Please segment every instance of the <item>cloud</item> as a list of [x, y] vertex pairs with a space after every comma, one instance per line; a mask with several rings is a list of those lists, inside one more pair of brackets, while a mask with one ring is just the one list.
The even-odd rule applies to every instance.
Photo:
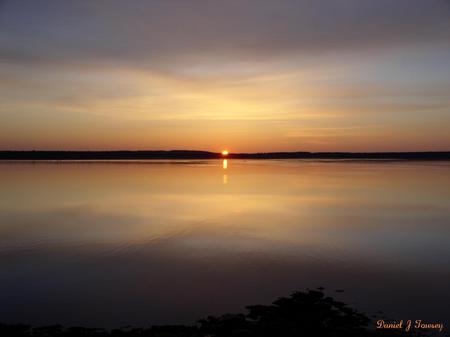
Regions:
[[305, 56], [342, 50], [356, 50], [422, 43], [448, 43], [450, 39], [450, 6], [448, 1], [397, 0], [291, 1], [231, 1], [213, 2], [204, 0], [184, 1], [82, 1], [66, 2], [45, 0], [37, 2], [5, 1], [0, 16], [0, 58], [3, 62], [67, 64], [107, 64], [169, 69], [217, 60], [221, 62], [266, 60], [288, 55]]
[[[449, 139], [442, 131], [449, 119], [450, 2], [441, 0], [426, 1], [412, 0], [271, 1], [267, 0], [211, 1], [204, 0], [118, 1], [2, 1], [0, 8], [0, 148], [194, 148], [215, 150], [231, 145], [248, 151], [263, 148], [276, 150], [306, 148], [312, 150], [353, 149], [357, 146], [350, 134], [366, 135], [365, 150], [387, 148], [380, 145], [379, 138], [399, 141], [398, 148], [448, 148]], [[421, 141], [413, 142], [418, 124], [424, 124]]]

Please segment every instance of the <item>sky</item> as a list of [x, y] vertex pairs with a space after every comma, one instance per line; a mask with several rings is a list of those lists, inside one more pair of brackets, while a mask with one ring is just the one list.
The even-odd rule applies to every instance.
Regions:
[[234, 152], [302, 151], [413, 151], [450, 150], [450, 0], [231, 0], [227, 1], [203, 0], [107, 0], [48, 1], [0, 0], [0, 149], [19, 150], [133, 150], [184, 149], [219, 151], [226, 148]]

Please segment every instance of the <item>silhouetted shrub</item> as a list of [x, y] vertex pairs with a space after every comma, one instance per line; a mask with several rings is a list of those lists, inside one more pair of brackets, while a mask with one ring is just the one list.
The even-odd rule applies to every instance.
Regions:
[[65, 328], [60, 325], [41, 327], [32, 327], [28, 325], [12, 325], [0, 324], [0, 336], [11, 337], [22, 337], [26, 336], [41, 337], [158, 337], [298, 337], [367, 337], [390, 336], [417, 336], [419, 335], [397, 330], [375, 330], [375, 324], [366, 315], [324, 294], [322, 287], [317, 290], [309, 290], [305, 292], [295, 292], [291, 296], [279, 298], [270, 305], [252, 305], [247, 307], [248, 312], [244, 314], [227, 314], [217, 317], [210, 316], [199, 321], [199, 325], [189, 326], [178, 325], [162, 326], [153, 326], [149, 328], [139, 328], [129, 327], [111, 330], [76, 327]]

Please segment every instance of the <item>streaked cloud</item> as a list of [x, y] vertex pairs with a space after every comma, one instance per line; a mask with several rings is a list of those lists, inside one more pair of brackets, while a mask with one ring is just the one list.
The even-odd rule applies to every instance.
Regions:
[[449, 149], [450, 137], [443, 134], [443, 128], [450, 120], [450, 2], [413, 0], [264, 1], [102, 1], [3, 1], [0, 5], [0, 88], [1, 148], [193, 148], [215, 150], [232, 145], [241, 151], [274, 150], [353, 150], [363, 145], [369, 150], [412, 150]]

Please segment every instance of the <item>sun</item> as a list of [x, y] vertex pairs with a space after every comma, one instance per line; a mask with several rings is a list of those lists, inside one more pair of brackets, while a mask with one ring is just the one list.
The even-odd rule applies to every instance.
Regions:
[[227, 156], [229, 154], [228, 150], [224, 150], [220, 153], [224, 156]]

